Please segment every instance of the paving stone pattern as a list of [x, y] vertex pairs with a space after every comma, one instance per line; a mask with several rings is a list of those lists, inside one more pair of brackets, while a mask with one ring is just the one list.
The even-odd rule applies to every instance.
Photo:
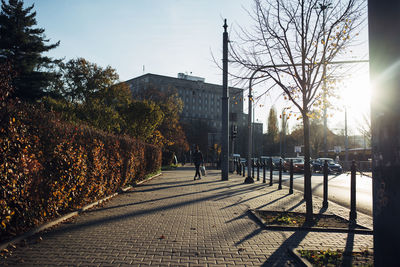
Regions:
[[[253, 184], [243, 184], [244, 178], [238, 175], [231, 174], [228, 181], [221, 181], [220, 171], [212, 170], [200, 180], [193, 181], [194, 170], [193, 166], [186, 166], [173, 171], [166, 171], [160, 176], [112, 199], [102, 206], [88, 211], [76, 217], [71, 221], [60, 225], [35, 237], [23, 246], [18, 246], [9, 258], [1, 260], [0, 265], [7, 266], [198, 266], [296, 266], [294, 260], [287, 252], [288, 247], [300, 247], [313, 249], [330, 248], [342, 248], [353, 249], [372, 248], [373, 242], [372, 235], [300, 231], [287, 231], [265, 230], [247, 210], [253, 209], [305, 211], [305, 204], [299, 191], [289, 196], [287, 186], [278, 191], [276, 182], [272, 187], [257, 181]], [[327, 212], [335, 213], [348, 218], [349, 210], [330, 202]], [[358, 220], [361, 224], [371, 227], [372, 221], [371, 217], [358, 213]], [[314, 213], [321, 209], [322, 200], [314, 197]]]

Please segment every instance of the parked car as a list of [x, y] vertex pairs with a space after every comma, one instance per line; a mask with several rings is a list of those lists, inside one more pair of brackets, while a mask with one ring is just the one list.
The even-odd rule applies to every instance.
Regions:
[[257, 167], [256, 166], [259, 161], [259, 159], [257, 158], [251, 158], [252, 164], [253, 167]]
[[[261, 164], [265, 164], [267, 170], [268, 168], [269, 170], [269, 164], [271, 157], [267, 156], [261, 156], [260, 159]], [[272, 161], [273, 168], [274, 170], [274, 164]]]
[[240, 157], [240, 154], [232, 154], [231, 157], [234, 161], [239, 161]]
[[283, 161], [282, 157], [276, 156], [274, 156], [270, 158], [272, 158], [273, 165], [273, 169], [275, 170], [279, 170], [279, 164], [281, 160], [282, 162], [282, 167], [284, 163], [284, 159]]
[[286, 172], [290, 171], [290, 160], [293, 160], [293, 172], [296, 173], [300, 173], [304, 172], [304, 159], [302, 158], [286, 158], [283, 165], [283, 170]]
[[334, 173], [338, 174], [342, 173], [343, 169], [341, 165], [335, 162], [333, 159], [329, 158], [319, 158], [315, 160], [314, 160], [312, 164], [314, 172], [323, 172], [323, 168], [325, 160], [327, 161], [328, 165], [328, 173]]

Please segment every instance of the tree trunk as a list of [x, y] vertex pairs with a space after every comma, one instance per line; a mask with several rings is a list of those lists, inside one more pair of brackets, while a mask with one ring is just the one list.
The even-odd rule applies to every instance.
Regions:
[[309, 118], [306, 112], [303, 116], [304, 132], [304, 198], [306, 202], [306, 219], [307, 223], [312, 221], [313, 210], [312, 197], [311, 180], [310, 157], [310, 127]]

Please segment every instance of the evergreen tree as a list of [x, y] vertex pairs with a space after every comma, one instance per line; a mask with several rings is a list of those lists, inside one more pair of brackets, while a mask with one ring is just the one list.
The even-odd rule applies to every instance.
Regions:
[[278, 138], [278, 133], [279, 131], [278, 126], [277, 115], [276, 111], [274, 107], [271, 107], [269, 114], [268, 120], [267, 131], [268, 129], [268, 134], [273, 142], [275, 142]]
[[263, 137], [264, 149], [263, 153], [266, 155], [275, 155], [279, 150], [278, 137], [279, 131], [278, 124], [277, 115], [276, 111], [274, 107], [271, 107], [268, 118], [267, 125], [267, 132]]
[[52, 44], [46, 44], [50, 41], [44, 36], [44, 29], [40, 28], [33, 28], [37, 23], [35, 17], [37, 13], [33, 11], [34, 5], [24, 8], [22, 0], [9, 0], [7, 5], [6, 0], [1, 0], [0, 27], [0, 63], [5, 62], [9, 62], [17, 75], [12, 82], [15, 89], [14, 97], [15, 96], [25, 100], [34, 100], [40, 98], [51, 80], [56, 76], [53, 72], [45, 71], [58, 61], [41, 54], [58, 46], [59, 42]]

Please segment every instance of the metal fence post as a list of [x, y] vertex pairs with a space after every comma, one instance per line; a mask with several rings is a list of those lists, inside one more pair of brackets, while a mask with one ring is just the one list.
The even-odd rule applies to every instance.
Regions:
[[234, 163], [235, 163], [236, 174], [239, 174], [239, 163], [237, 159], [236, 159]]
[[252, 162], [252, 170], [251, 174], [252, 174], [251, 176], [254, 180], [255, 174], [255, 163], [253, 159]]
[[243, 172], [242, 170], [243, 177], [245, 177], [245, 171], [246, 173], [245, 167], [245, 163], [242, 164], [242, 168]]
[[264, 160], [262, 164], [263, 170], [263, 183], [266, 183], [266, 164]]
[[326, 208], [328, 207], [328, 164], [327, 160], [324, 161], [323, 172], [323, 207]]
[[352, 161], [351, 170], [351, 194], [350, 203], [350, 221], [353, 223], [357, 222], [356, 221], [357, 216], [356, 209], [356, 164], [354, 160]]
[[270, 176], [270, 181], [269, 185], [272, 186], [273, 184], [273, 169], [272, 158], [269, 159]]
[[279, 190], [282, 189], [282, 159], [280, 159], [279, 164], [279, 183], [278, 188]]
[[260, 181], [260, 171], [259, 173], [260, 169], [260, 165], [258, 160], [256, 164], [257, 166], [257, 181]]
[[289, 194], [293, 194], [293, 161], [291, 158], [290, 163], [290, 183]]

